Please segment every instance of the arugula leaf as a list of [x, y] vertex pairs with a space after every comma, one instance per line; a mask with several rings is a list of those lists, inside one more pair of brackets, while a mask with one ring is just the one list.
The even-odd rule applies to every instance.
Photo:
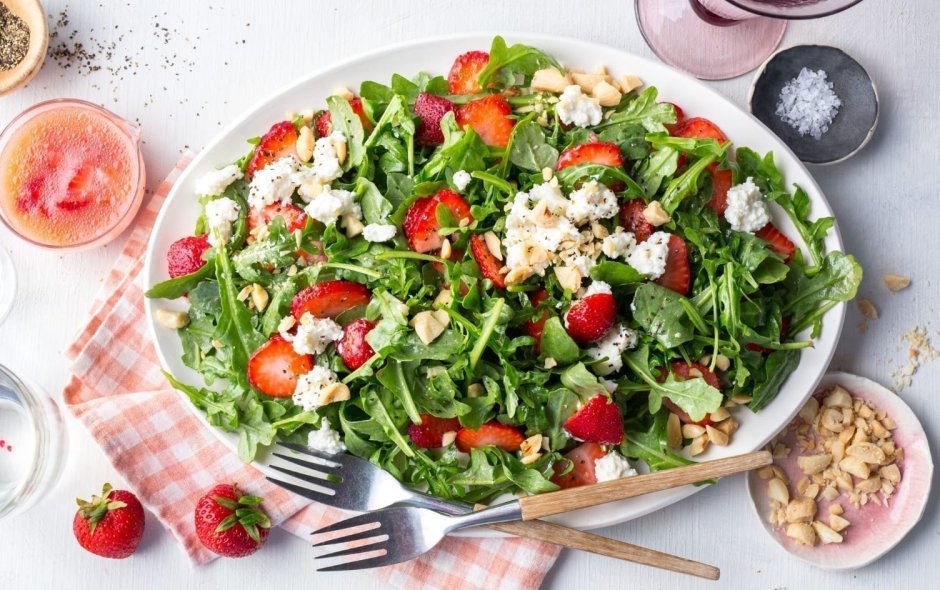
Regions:
[[654, 283], [645, 283], [636, 289], [632, 306], [634, 318], [642, 328], [665, 348], [674, 348], [692, 339], [693, 333], [688, 321], [686, 311], [681, 302], [682, 296], [669, 289], [660, 286]]
[[816, 274], [810, 277], [800, 273], [791, 273], [793, 280], [788, 282], [788, 295], [784, 313], [791, 315], [791, 331], [797, 333], [815, 323], [830, 309], [840, 302], [851, 300], [855, 297], [863, 276], [863, 269], [854, 256], [835, 251], [826, 255], [821, 266]]
[[650, 413], [654, 414], [659, 411], [662, 404], [662, 399], [666, 397], [689, 415], [694, 422], [700, 420], [720, 406], [724, 399], [720, 391], [711, 386], [701, 377], [694, 378], [683, 381], [677, 381], [671, 371], [664, 381], [660, 382], [654, 378], [649, 365], [649, 350], [647, 346], [643, 346], [624, 355], [624, 360], [631, 370], [650, 386], [649, 398], [648, 402]]
[[657, 102], [658, 93], [655, 87], [649, 86], [633, 100], [627, 103], [626, 108], [617, 111], [605, 121], [595, 128], [602, 129], [616, 125], [631, 123], [642, 125], [649, 133], [666, 132], [665, 125], [676, 123], [676, 117], [675, 110], [671, 104]]
[[586, 401], [596, 395], [610, 395], [605, 386], [599, 382], [597, 377], [587, 369], [583, 363], [578, 363], [573, 365], [561, 373], [561, 383], [570, 390], [578, 394], [582, 401]]
[[778, 350], [768, 354], [763, 367], [763, 378], [756, 381], [752, 394], [752, 401], [747, 405], [755, 413], [767, 406], [777, 395], [786, 378], [797, 368], [801, 356], [799, 350]]
[[541, 336], [540, 350], [543, 357], [548, 358], [554, 358], [559, 365], [567, 365], [576, 361], [580, 356], [580, 350], [576, 342], [570, 337], [557, 316], [551, 316], [545, 322]]
[[593, 280], [606, 282], [612, 286], [621, 286], [643, 282], [648, 278], [628, 264], [614, 261], [606, 261], [597, 264], [590, 269], [590, 275]]
[[554, 58], [535, 48], [520, 44], [514, 44], [508, 48], [503, 37], [497, 36], [492, 41], [487, 65], [480, 73], [478, 77], [478, 84], [485, 89], [491, 81], [497, 82], [504, 86], [509, 86], [528, 80], [537, 70], [551, 66], [563, 70]]
[[627, 458], [642, 460], [647, 464], [652, 472], [684, 466], [693, 462], [668, 450], [666, 432], [667, 413], [658, 413], [647, 431], [632, 430], [628, 431], [624, 441], [621, 446], [621, 451]]
[[513, 131], [513, 136], [510, 147], [509, 158], [512, 163], [523, 169], [538, 172], [547, 167], [554, 168], [559, 154], [558, 150], [548, 142], [544, 132], [539, 124], [530, 119], [516, 125]]
[[191, 290], [202, 281], [215, 275], [215, 262], [214, 257], [210, 257], [204, 265], [199, 269], [189, 274], [166, 280], [155, 285], [145, 292], [146, 298], [153, 298], [176, 299], [184, 295]]
[[356, 192], [361, 196], [359, 201], [366, 224], [383, 224], [388, 222], [389, 216], [393, 210], [393, 205], [379, 190], [374, 183], [360, 176], [356, 182]]
[[240, 412], [238, 453], [240, 458], [247, 463], [253, 461], [257, 454], [259, 446], [266, 447], [272, 445], [275, 434], [275, 430], [269, 421], [265, 417], [262, 404], [256, 399], [252, 398], [246, 402]]
[[340, 96], [329, 96], [326, 100], [331, 116], [331, 122], [333, 131], [342, 133], [346, 137], [348, 155], [344, 164], [343, 169], [347, 171], [362, 164], [366, 151], [363, 143], [364, 132], [360, 118], [352, 109], [348, 101]]
[[678, 167], [679, 152], [671, 147], [665, 146], [650, 153], [649, 157], [643, 162], [638, 173], [638, 180], [648, 198], [651, 197], [658, 192], [664, 180], [671, 178], [675, 173]]

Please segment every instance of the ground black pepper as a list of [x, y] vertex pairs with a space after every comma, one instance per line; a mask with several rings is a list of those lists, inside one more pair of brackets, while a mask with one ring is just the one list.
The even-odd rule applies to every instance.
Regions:
[[25, 57], [29, 47], [30, 31], [28, 25], [21, 19], [10, 12], [6, 5], [0, 2], [0, 71], [10, 70], [17, 66]]

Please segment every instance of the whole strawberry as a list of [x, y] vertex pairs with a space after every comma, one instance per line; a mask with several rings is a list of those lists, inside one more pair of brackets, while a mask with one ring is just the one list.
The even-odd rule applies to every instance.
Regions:
[[80, 545], [90, 552], [103, 557], [117, 559], [127, 558], [135, 552], [143, 535], [145, 524], [145, 517], [142, 505], [133, 493], [123, 490], [112, 490], [112, 485], [105, 483], [100, 496], [94, 496], [91, 501], [77, 500], [79, 508], [73, 520], [73, 532]]
[[213, 552], [226, 557], [244, 557], [256, 552], [265, 542], [271, 526], [269, 518], [259, 506], [264, 501], [260, 497], [243, 494], [235, 484], [221, 484], [214, 487], [197, 502], [195, 513], [195, 524], [197, 535], [202, 543]]

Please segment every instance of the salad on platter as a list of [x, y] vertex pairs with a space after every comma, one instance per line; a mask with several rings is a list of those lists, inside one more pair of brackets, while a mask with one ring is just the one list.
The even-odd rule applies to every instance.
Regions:
[[[798, 186], [788, 187], [770, 155], [733, 145], [715, 123], [657, 99], [657, 89], [630, 75], [614, 78], [605, 68], [589, 73], [565, 67], [539, 49], [495, 38], [490, 49], [458, 55], [448, 76], [393, 74], [389, 83], [363, 81], [357, 94], [343, 88], [325, 99], [325, 108], [294, 113], [251, 140], [243, 158], [204, 175], [194, 188], [203, 209], [191, 235], [181, 237], [167, 250], [168, 279], [149, 288], [148, 298], [188, 298], [188, 312], [155, 309], [158, 325], [179, 331], [183, 363], [202, 375], [204, 384], [183, 383], [167, 375], [216, 428], [239, 434], [239, 454], [247, 462], [277, 440], [300, 442], [327, 453], [346, 452], [368, 459], [409, 485], [443, 497], [478, 503], [506, 493], [539, 493], [632, 475], [640, 461], [651, 471], [684, 465], [711, 445], [728, 446], [740, 421], [766, 408], [819, 332], [825, 312], [855, 295], [863, 271], [853, 256], [824, 248], [833, 218], [812, 219], [809, 196]], [[796, 235], [786, 235], [772, 222], [771, 207], [789, 218]]]

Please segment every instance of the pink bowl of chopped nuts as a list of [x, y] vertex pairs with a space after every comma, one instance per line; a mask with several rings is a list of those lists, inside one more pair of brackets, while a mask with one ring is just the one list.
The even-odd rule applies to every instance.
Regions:
[[767, 447], [774, 453], [774, 464], [747, 475], [747, 487], [757, 516], [772, 538], [787, 551], [808, 562], [825, 569], [855, 569], [872, 563], [898, 544], [919, 522], [925, 510], [932, 482], [933, 463], [926, 435], [919, 421], [910, 408], [899, 396], [881, 385], [865, 378], [841, 372], [831, 372], [824, 376], [816, 391], [793, 420]]

